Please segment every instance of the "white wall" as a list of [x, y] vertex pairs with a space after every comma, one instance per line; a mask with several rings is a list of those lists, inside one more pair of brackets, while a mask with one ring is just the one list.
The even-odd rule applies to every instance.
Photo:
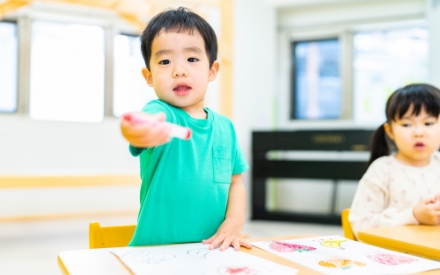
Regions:
[[[234, 29], [234, 82], [233, 119], [238, 138], [242, 149], [249, 163], [251, 163], [251, 131], [259, 129], [267, 130], [272, 128], [274, 117], [274, 106], [276, 91], [276, 84], [275, 80], [276, 68], [276, 9], [266, 4], [264, 0], [235, 0]], [[244, 174], [245, 185], [248, 191], [248, 214], [250, 214], [250, 170]]]
[[[129, 154], [127, 142], [120, 135], [118, 120], [114, 119], [107, 119], [99, 123], [85, 123], [42, 121], [35, 121], [23, 116], [15, 115], [0, 115], [0, 177], [6, 175], [16, 176], [31, 175], [78, 175], [139, 174], [139, 167], [138, 160]], [[83, 213], [124, 213], [135, 214], [139, 206], [139, 185], [127, 185], [121, 181], [121, 185], [80, 187], [69, 186], [56, 188], [6, 188], [0, 189], [0, 219], [12, 220], [34, 216], [48, 217], [66, 214], [77, 215]]]
[[36, 121], [20, 115], [0, 115], [0, 175], [59, 175], [82, 174], [138, 174], [138, 163], [136, 158], [131, 157], [128, 150], [128, 144], [120, 134], [118, 120], [109, 118], [99, 123], [60, 122], [50, 121]]
[[332, 25], [373, 23], [420, 18], [424, 16], [425, 0], [394, 0], [372, 1], [361, 0], [353, 1], [340, 2], [342, 1], [334, 1], [323, 4], [283, 7], [279, 12], [279, 18], [278, 23], [280, 29], [297, 29], [315, 27], [320, 28], [324, 28]]
[[431, 83], [440, 88], [440, 0], [426, 0], [426, 14], [428, 19], [429, 29], [429, 34], [430, 48], [429, 59], [430, 63], [429, 78]]

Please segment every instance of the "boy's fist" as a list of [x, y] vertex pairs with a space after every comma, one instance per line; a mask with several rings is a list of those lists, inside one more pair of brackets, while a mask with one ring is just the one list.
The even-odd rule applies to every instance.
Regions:
[[137, 116], [141, 116], [146, 118], [149, 122], [141, 123], [134, 121], [128, 119], [122, 118], [120, 124], [122, 134], [132, 146], [142, 148], [152, 147], [161, 145], [166, 143], [170, 141], [170, 133], [171, 129], [168, 125], [164, 123], [159, 123], [165, 121], [166, 117], [164, 113], [160, 113], [156, 115], [151, 115], [143, 113], [133, 113]]

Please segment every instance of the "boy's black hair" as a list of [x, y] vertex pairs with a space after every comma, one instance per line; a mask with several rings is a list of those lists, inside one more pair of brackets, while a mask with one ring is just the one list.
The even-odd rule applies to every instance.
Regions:
[[149, 64], [152, 52], [151, 51], [153, 41], [158, 34], [162, 31], [169, 32], [187, 32], [192, 35], [194, 30], [198, 31], [203, 38], [205, 46], [205, 49], [209, 59], [209, 66], [211, 67], [217, 58], [218, 45], [217, 44], [217, 39], [214, 31], [207, 21], [195, 13], [184, 7], [180, 7], [178, 8], [165, 11], [158, 14], [152, 18], [143, 32], [140, 38], [141, 42], [141, 50], [147, 68], [150, 69]]
[[[389, 98], [386, 105], [386, 122], [396, 121], [397, 119], [401, 119], [406, 112], [413, 106], [412, 115], [419, 115], [423, 108], [429, 115], [436, 117], [440, 116], [440, 90], [432, 85], [424, 84], [412, 84], [396, 90]], [[380, 157], [390, 154], [390, 146], [387, 139], [383, 123], [373, 134], [371, 142], [371, 154], [368, 166], [375, 160]]]

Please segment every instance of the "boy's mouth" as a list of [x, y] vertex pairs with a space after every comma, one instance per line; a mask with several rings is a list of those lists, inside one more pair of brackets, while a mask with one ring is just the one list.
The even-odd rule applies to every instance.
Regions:
[[417, 142], [414, 146], [416, 150], [421, 150], [425, 149], [426, 146], [425, 145], [423, 142]]
[[188, 94], [190, 91], [191, 89], [192, 88], [186, 85], [177, 85], [173, 90], [176, 94], [180, 96], [184, 96]]

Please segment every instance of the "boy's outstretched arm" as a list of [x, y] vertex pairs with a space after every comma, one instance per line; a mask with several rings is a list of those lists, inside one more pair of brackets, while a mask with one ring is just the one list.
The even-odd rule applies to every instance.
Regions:
[[[161, 123], [156, 124], [146, 123], [133, 123], [122, 118], [120, 124], [122, 134], [129, 143], [131, 145], [135, 147], [144, 148], [157, 146], [165, 143], [169, 142], [170, 138], [170, 128], [165, 125]], [[153, 120], [160, 122], [164, 122], [166, 118], [164, 113], [160, 113], [156, 115], [143, 114], [143, 116], [146, 116]]]
[[210, 244], [209, 248], [214, 249], [221, 244], [220, 251], [226, 250], [229, 246], [233, 246], [235, 250], [239, 250], [241, 246], [251, 249], [251, 245], [242, 239], [242, 227], [244, 224], [246, 208], [246, 194], [241, 174], [237, 174], [232, 176], [229, 192], [227, 208], [226, 214], [226, 218], [220, 226], [215, 234], [207, 240], [203, 240], [203, 244]]

